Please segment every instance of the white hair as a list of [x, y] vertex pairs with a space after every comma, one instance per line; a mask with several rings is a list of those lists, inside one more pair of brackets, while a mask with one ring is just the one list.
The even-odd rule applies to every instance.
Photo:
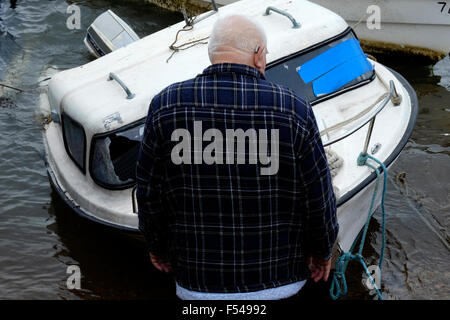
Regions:
[[267, 45], [267, 39], [265, 31], [260, 24], [253, 20], [242, 15], [233, 14], [220, 18], [213, 27], [209, 42], [208, 49], [210, 59], [212, 62], [214, 53], [222, 46], [226, 45], [241, 51], [253, 52], [258, 45]]

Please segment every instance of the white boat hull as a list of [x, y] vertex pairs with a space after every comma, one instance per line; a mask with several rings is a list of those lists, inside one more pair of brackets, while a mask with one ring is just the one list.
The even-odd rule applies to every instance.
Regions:
[[[138, 217], [135, 209], [132, 189], [106, 192], [94, 183], [82, 177], [65, 151], [60, 125], [51, 121], [44, 129], [44, 142], [46, 153], [46, 164], [49, 179], [53, 188], [66, 203], [78, 214], [93, 221], [119, 229], [138, 234]], [[339, 252], [344, 252], [350, 250], [366, 222], [371, 200], [376, 186], [375, 172], [343, 195], [338, 195], [337, 215], [340, 228], [337, 242]], [[402, 94], [404, 98], [410, 98], [411, 109], [403, 137], [398, 137], [398, 143], [391, 154], [385, 157], [384, 162], [388, 169], [392, 166], [406, 143], [413, 128], [418, 109], [416, 96], [413, 90], [402, 77], [397, 74], [398, 79], [402, 84], [407, 85]], [[382, 179], [379, 179], [379, 189], [371, 215], [380, 206], [381, 200]], [[78, 197], [84, 193], [84, 198], [80, 199], [81, 205], [70, 196], [72, 193]], [[354, 156], [355, 163], [358, 153], [353, 146], [351, 151]], [[105, 203], [110, 204], [108, 210], [104, 210]], [[57, 174], [64, 169], [64, 174]], [[73, 166], [72, 170], [66, 169]], [[91, 196], [95, 194], [101, 196]]]
[[[133, 123], [146, 117], [150, 99], [167, 85], [194, 77], [210, 64], [206, 48], [200, 45], [177, 53], [167, 62], [172, 53], [169, 47], [178, 31], [184, 26], [182, 22], [169, 28], [153, 34], [81, 67], [59, 73], [53, 77], [49, 85], [49, 106], [41, 109], [70, 113], [85, 128], [86, 170], [81, 170], [69, 156], [64, 145], [61, 123], [52, 121], [46, 125], [43, 133], [48, 174], [53, 187], [65, 202], [79, 214], [97, 222], [129, 231], [138, 232], [138, 217], [135, 209], [132, 189], [118, 190], [106, 189], [95, 183], [90, 174], [89, 152], [94, 135], [107, 133]], [[353, 117], [385, 94], [389, 87], [387, 83], [393, 81], [398, 92], [404, 98], [398, 107], [390, 102], [377, 116], [369, 147], [369, 152], [376, 143], [381, 146], [375, 156], [389, 167], [399, 155], [411, 134], [417, 113], [417, 98], [409, 84], [399, 75], [373, 60], [376, 76], [370, 82], [339, 94], [314, 105], [313, 110], [319, 125], [327, 128]], [[221, 9], [219, 13], [248, 12], [265, 25], [271, 49], [268, 57], [269, 67], [288, 55], [300, 52], [334, 37], [341, 37], [351, 31], [343, 19], [329, 11], [307, 1], [261, 0], [246, 0]], [[338, 207], [338, 219], [341, 226], [338, 243], [341, 250], [348, 250], [355, 240], [366, 220], [375, 183], [375, 173], [369, 168], [356, 166], [356, 160], [363, 147], [368, 129], [368, 123], [358, 131], [329, 147], [334, 152], [344, 159], [344, 164], [332, 182], [337, 189]], [[181, 36], [184, 42], [203, 38], [209, 34], [219, 14], [202, 21], [192, 31]], [[267, 5], [275, 5], [289, 12], [302, 23], [302, 28], [295, 30], [289, 20], [279, 15], [263, 16]], [[107, 80], [110, 72], [117, 73], [136, 95], [134, 99], [126, 99], [123, 89], [117, 83]], [[349, 130], [350, 123], [332, 133], [338, 135]], [[381, 201], [378, 197], [375, 209]], [[317, 21], [319, 15], [323, 21]]]

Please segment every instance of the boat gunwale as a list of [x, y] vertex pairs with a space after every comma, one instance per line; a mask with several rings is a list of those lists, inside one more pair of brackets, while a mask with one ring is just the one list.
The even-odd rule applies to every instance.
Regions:
[[[407, 127], [400, 141], [394, 150], [383, 162], [387, 169], [392, 163], [398, 158], [400, 154], [403, 150], [412, 134], [415, 126], [418, 114], [418, 101], [417, 94], [409, 83], [401, 74], [390, 68], [385, 66], [397, 79], [405, 88], [407, 91], [411, 100], [411, 111], [410, 116]], [[355, 187], [340, 197], [337, 202], [337, 206], [340, 206], [344, 204], [348, 201], [377, 178], [376, 172], [372, 172], [368, 177]], [[356, 156], [355, 161], [356, 163]]]

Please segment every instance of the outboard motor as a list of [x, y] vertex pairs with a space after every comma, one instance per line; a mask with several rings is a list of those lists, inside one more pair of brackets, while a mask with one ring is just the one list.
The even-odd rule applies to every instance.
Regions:
[[110, 10], [108, 10], [96, 18], [94, 22], [88, 27], [86, 36], [84, 42], [90, 53], [98, 58], [111, 52], [127, 45], [140, 39], [138, 35], [120, 18]]

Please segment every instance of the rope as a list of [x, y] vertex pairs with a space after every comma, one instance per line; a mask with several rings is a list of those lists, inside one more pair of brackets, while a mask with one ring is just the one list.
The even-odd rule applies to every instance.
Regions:
[[15, 90], [20, 92], [24, 92], [24, 90], [8, 85], [4, 84], [5, 83], [0, 83], [0, 86], [3, 87], [4, 87]]
[[204, 41], [210, 38], [209, 36], [204, 38], [191, 41], [182, 44], [178, 46], [175, 45], [178, 41], [179, 34], [182, 32], [190, 31], [194, 28], [194, 24], [196, 19], [198, 16], [194, 16], [196, 17], [191, 18], [187, 21], [185, 26], [176, 33], [175, 41], [171, 44], [169, 48], [173, 51], [169, 58], [166, 61], [167, 64], [175, 54], [176, 53], [183, 50], [186, 50], [197, 45], [201, 44], [205, 44], [209, 43]]
[[337, 153], [330, 149], [326, 149], [325, 152], [328, 162], [328, 164], [332, 178], [333, 178], [338, 174], [339, 170], [343, 165], [343, 158], [338, 155]]
[[332, 131], [339, 129], [351, 123], [367, 114], [370, 111], [379, 103], [385, 99], [389, 94], [389, 93], [385, 92], [387, 93], [382, 94], [377, 100], [365, 109], [354, 116], [346, 120], [336, 124], [323, 130], [320, 132], [320, 136], [326, 135], [327, 134]]
[[336, 177], [342, 167], [344, 163], [344, 162], [343, 158], [339, 156], [336, 152], [330, 149], [325, 149], [325, 153], [327, 158], [328, 166], [329, 167], [332, 179], [333, 188], [336, 198], [340, 198], [340, 190], [334, 183], [334, 177]]
[[[387, 187], [387, 169], [383, 163], [370, 155], [361, 153], [357, 160], [358, 165], [361, 166], [365, 165], [374, 170], [377, 176], [375, 188], [371, 201], [367, 218], [363, 231], [358, 251], [355, 255], [352, 252], [356, 243], [355, 242], [349, 252], [343, 253], [336, 261], [336, 269], [334, 273], [330, 290], [330, 295], [333, 300], [335, 300], [347, 294], [348, 290], [345, 274], [349, 262], [356, 260], [363, 266], [365, 272], [372, 283], [380, 300], [383, 300], [381, 289], [377, 287], [375, 281], [369, 271], [362, 254], [370, 221], [374, 207], [378, 191], [379, 181], [381, 178], [381, 171], [384, 175], [383, 180], [383, 185], [381, 205], [382, 213], [382, 244], [379, 263], [378, 265], [381, 271], [386, 242], [385, 213], [385, 208], [384, 204]], [[380, 165], [381, 170], [367, 162], [368, 158]]]

